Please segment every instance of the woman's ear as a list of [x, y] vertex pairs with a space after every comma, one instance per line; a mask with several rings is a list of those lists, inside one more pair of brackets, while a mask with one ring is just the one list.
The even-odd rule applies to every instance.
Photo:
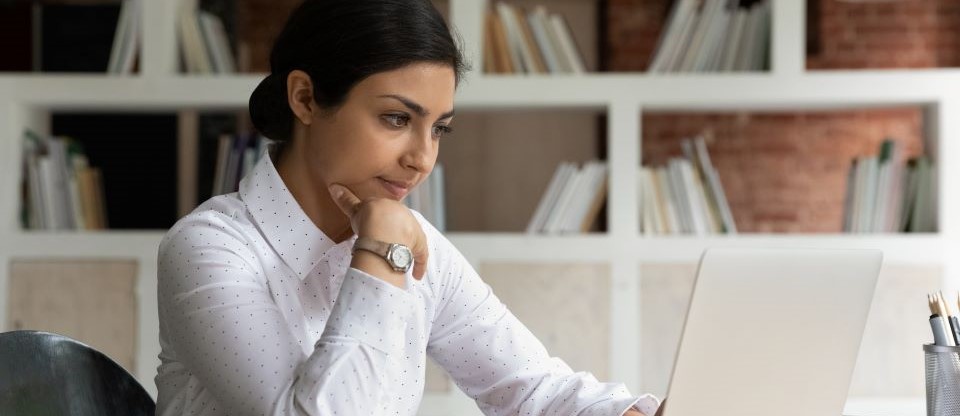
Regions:
[[310, 125], [313, 117], [313, 113], [315, 109], [314, 102], [312, 81], [309, 75], [301, 70], [294, 70], [289, 73], [286, 81], [288, 104], [296, 118], [305, 125]]

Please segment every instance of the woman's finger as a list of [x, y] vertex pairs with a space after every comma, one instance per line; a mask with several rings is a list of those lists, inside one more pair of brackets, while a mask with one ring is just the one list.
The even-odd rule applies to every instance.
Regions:
[[413, 249], [414, 258], [413, 277], [419, 280], [423, 278], [426, 272], [427, 262], [429, 253], [425, 241], [425, 236], [421, 231], [417, 241], [419, 241]]
[[350, 218], [352, 218], [359, 208], [362, 201], [346, 187], [338, 184], [333, 184], [329, 186], [329, 191], [333, 200], [343, 213]]

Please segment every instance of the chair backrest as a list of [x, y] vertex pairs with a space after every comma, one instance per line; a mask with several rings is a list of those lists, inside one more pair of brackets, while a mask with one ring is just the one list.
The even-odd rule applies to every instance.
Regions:
[[0, 415], [9, 416], [34, 415], [155, 415], [155, 402], [133, 376], [105, 355], [82, 343], [60, 335], [35, 331], [13, 331], [0, 334]]

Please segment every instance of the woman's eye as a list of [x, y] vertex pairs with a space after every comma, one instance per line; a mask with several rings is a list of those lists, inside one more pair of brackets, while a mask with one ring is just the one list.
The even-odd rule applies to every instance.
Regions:
[[437, 125], [433, 127], [435, 128], [433, 133], [435, 137], [442, 137], [445, 135], [452, 133], [453, 129], [449, 126], [445, 125]]
[[409, 117], [405, 115], [399, 114], [391, 114], [389, 115], [385, 115], [384, 118], [391, 126], [396, 128], [403, 127], [407, 125], [409, 121]]

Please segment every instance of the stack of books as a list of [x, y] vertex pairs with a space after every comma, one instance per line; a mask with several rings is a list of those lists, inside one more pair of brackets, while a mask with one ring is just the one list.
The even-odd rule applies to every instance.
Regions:
[[682, 144], [684, 156], [671, 159], [666, 166], [656, 167], [639, 167], [639, 185], [641, 230], [644, 235], [689, 234], [703, 235], [716, 234], [736, 234], [736, 226], [717, 171], [713, 166], [703, 137], [699, 137], [694, 140], [685, 139]]
[[263, 136], [251, 133], [232, 135], [226, 134], [219, 137], [212, 190], [212, 195], [219, 195], [237, 191], [241, 179], [250, 172], [265, 152], [270, 140]]
[[403, 201], [406, 206], [417, 211], [436, 228], [443, 233], [446, 229], [445, 218], [445, 212], [444, 173], [442, 164], [436, 164], [433, 169], [432, 173], [427, 177], [425, 181], [412, 190]]
[[771, 8], [769, 0], [676, 0], [666, 27], [659, 41], [649, 71], [659, 73], [682, 72], [707, 72], [758, 71], [768, 69], [771, 19]]
[[856, 158], [852, 163], [848, 174], [844, 216], [844, 231], [854, 233], [898, 232], [936, 232], [935, 185], [935, 171], [929, 158], [925, 156], [911, 159], [904, 164], [901, 146], [896, 141], [888, 139], [882, 142], [879, 154]]
[[195, 74], [228, 74], [237, 72], [236, 63], [224, 25], [220, 18], [213, 14], [198, 8], [197, 0], [183, 0], [180, 6], [178, 17], [178, 31], [180, 48], [186, 73]]
[[45, 137], [27, 130], [24, 137], [22, 182], [21, 189], [21, 225], [24, 229], [45, 230], [97, 230], [107, 228], [106, 210], [101, 171], [97, 168], [91, 166], [79, 143], [64, 137]]
[[563, 162], [555, 172], [526, 230], [528, 234], [586, 233], [590, 230], [597, 219], [606, 196], [608, 185], [607, 181], [608, 171], [606, 162], [598, 161], [591, 161], [580, 167], [571, 162]]
[[487, 12], [485, 23], [484, 48], [484, 72], [489, 73], [509, 74], [524, 73], [582, 73], [586, 70], [583, 58], [577, 47], [567, 22], [561, 15], [548, 13], [543, 6], [538, 6], [528, 12], [519, 7], [498, 1], [492, 10]]

